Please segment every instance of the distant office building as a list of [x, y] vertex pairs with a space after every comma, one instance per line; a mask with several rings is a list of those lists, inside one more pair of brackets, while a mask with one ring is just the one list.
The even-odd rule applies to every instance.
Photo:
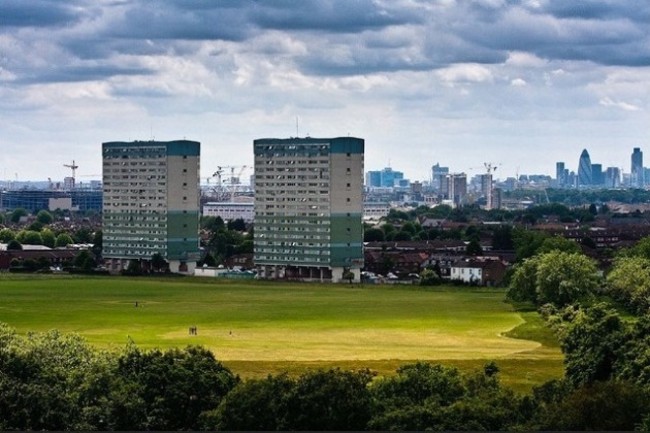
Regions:
[[592, 178], [592, 185], [597, 186], [603, 186], [605, 182], [605, 175], [602, 168], [602, 164], [592, 164], [591, 166]]
[[556, 165], [556, 183], [558, 187], [562, 187], [566, 185], [566, 177], [565, 170], [566, 172], [565, 163], [563, 162], [557, 162]]
[[145, 268], [154, 254], [158, 253], [168, 262], [171, 272], [192, 274], [199, 258], [199, 172], [200, 142], [180, 140], [167, 142], [151, 141], [119, 142], [102, 143], [104, 196], [103, 207], [103, 254], [110, 271], [120, 271], [127, 268], [130, 261], [139, 260]]
[[434, 192], [442, 192], [443, 185], [446, 177], [449, 173], [449, 167], [443, 167], [438, 163], [432, 166], [432, 172], [431, 185]]
[[446, 177], [446, 199], [451, 200], [455, 207], [464, 204], [467, 193], [467, 177], [465, 173], [456, 173], [452, 174], [448, 174]]
[[605, 174], [605, 188], [621, 188], [621, 175], [619, 167], [607, 167]]
[[379, 171], [370, 171], [366, 173], [366, 177], [365, 186], [368, 187], [373, 188], [377, 188], [381, 187], [381, 172]]
[[409, 181], [404, 178], [404, 172], [396, 171], [389, 167], [387, 167], [379, 171], [368, 171], [366, 174], [366, 186], [377, 188], [409, 188]]
[[590, 157], [588, 152], [585, 148], [581, 154], [579, 159], [578, 174], [578, 187], [588, 187], [592, 185], [592, 170]]
[[260, 277], [276, 279], [280, 278], [329, 281], [341, 281], [346, 270], [353, 272], [355, 281], [360, 281], [360, 271], [363, 266], [363, 234], [362, 219], [364, 208], [362, 193], [363, 185], [364, 139], [349, 137], [335, 138], [258, 139], [254, 141], [255, 171], [255, 207], [254, 258]]
[[632, 187], [640, 188], [645, 185], [644, 177], [643, 162], [643, 154], [638, 146], [637, 148], [634, 148], [631, 157], [630, 183]]
[[225, 222], [240, 219], [247, 223], [252, 223], [254, 220], [254, 202], [208, 202], [203, 205], [203, 216], [219, 217]]
[[22, 208], [33, 214], [41, 210], [45, 210], [54, 211], [58, 209], [74, 212], [93, 212], [100, 213], [102, 209], [103, 198], [101, 189], [96, 189], [72, 190], [66, 191], [58, 190], [23, 189], [19, 190], [12, 190], [0, 191], [0, 211], [10, 211], [18, 208]]

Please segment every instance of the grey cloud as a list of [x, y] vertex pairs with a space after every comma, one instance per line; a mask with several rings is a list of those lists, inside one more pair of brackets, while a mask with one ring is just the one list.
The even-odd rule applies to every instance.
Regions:
[[231, 7], [225, 7], [219, 2], [212, 2], [213, 7], [201, 2], [204, 7], [200, 8], [195, 5], [187, 7], [192, 2], [159, 2], [139, 2], [126, 10], [122, 18], [113, 23], [105, 32], [106, 37], [112, 37], [132, 39], [201, 40], [222, 40], [241, 41], [250, 33], [251, 27], [246, 19], [244, 10]]
[[154, 74], [152, 70], [145, 68], [138, 68], [122, 67], [107, 65], [93, 65], [89, 66], [51, 67], [52, 69], [35, 71], [29, 74], [23, 75], [15, 82], [21, 84], [48, 83], [77, 82], [93, 81], [107, 79], [115, 76], [138, 75], [149, 75]]
[[90, 9], [85, 8], [80, 15], [80, 10], [77, 6], [81, 3], [74, 1], [40, 0], [2, 0], [0, 3], [0, 28], [25, 27], [38, 27], [61, 26], [74, 24], [82, 19], [84, 15], [90, 13]]
[[414, 9], [399, 7], [399, 3], [383, 5], [376, 1], [369, 0], [347, 1], [319, 0], [305, 0], [298, 3], [291, 0], [283, 0], [265, 3], [263, 7], [257, 7], [252, 10], [252, 18], [257, 25], [263, 28], [281, 30], [315, 30], [334, 33], [355, 33], [369, 29], [377, 29], [389, 26], [408, 24], [421, 21], [421, 18]]
[[[481, 19], [472, 19], [472, 9], [464, 9], [469, 19], [457, 22], [450, 30], [466, 41], [470, 41], [476, 45], [497, 50], [530, 52], [544, 58], [551, 59], [591, 61], [598, 64], [634, 66], [648, 65], [647, 60], [650, 53], [650, 39], [647, 30], [637, 23], [624, 19], [607, 20], [578, 17], [565, 18], [545, 13], [533, 13], [523, 8], [516, 7], [501, 11], [496, 21], [486, 22]], [[583, 15], [590, 16], [586, 11]]]

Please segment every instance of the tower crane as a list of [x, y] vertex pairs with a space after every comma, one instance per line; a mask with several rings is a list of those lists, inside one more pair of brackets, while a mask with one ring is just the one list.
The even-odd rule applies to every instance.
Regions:
[[501, 164], [497, 164], [490, 162], [484, 162], [484, 166], [486, 170], [488, 178], [487, 180], [488, 184], [486, 190], [486, 209], [491, 211], [493, 203], [493, 184], [492, 173], [496, 171]]
[[[213, 175], [217, 180], [217, 186], [219, 193], [227, 193], [226, 188], [223, 184], [229, 184], [229, 192], [230, 200], [233, 201], [236, 193], [237, 187], [241, 183], [240, 180], [242, 174], [247, 167], [245, 164], [241, 166], [218, 166], [216, 170]], [[223, 177], [224, 172], [229, 172], [229, 177], [223, 180]]]
[[63, 164], [63, 166], [71, 169], [72, 173], [72, 185], [74, 188], [75, 184], [76, 174], [76, 169], [80, 168], [78, 167], [80, 166], [76, 165], [75, 160], [72, 160], [72, 164]]

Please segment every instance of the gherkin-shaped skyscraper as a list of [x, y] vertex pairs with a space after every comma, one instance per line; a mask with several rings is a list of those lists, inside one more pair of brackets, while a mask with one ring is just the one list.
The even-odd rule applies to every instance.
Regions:
[[585, 148], [580, 155], [578, 171], [578, 186], [581, 187], [591, 186], [593, 184], [592, 175], [592, 167], [588, 151]]

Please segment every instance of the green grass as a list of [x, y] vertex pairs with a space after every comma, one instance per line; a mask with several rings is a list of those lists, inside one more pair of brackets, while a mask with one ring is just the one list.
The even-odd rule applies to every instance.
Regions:
[[[522, 390], [562, 374], [562, 354], [540, 327], [536, 313], [519, 313], [503, 301], [503, 291], [457, 288], [422, 289], [417, 287], [365, 286], [272, 283], [252, 281], [221, 281], [191, 278], [150, 279], [146, 278], [18, 277], [0, 275], [0, 318], [21, 333], [53, 329], [80, 334], [97, 347], [118, 350], [130, 339], [143, 348], [180, 346], [199, 344], [210, 348], [218, 358], [243, 377], [256, 377], [283, 371], [298, 373], [312, 367], [372, 368], [382, 374], [390, 374], [402, 363], [418, 360], [442, 361], [465, 370], [479, 368], [486, 360], [495, 359], [502, 368], [504, 382]], [[198, 326], [198, 336], [189, 335], [189, 326]]]

